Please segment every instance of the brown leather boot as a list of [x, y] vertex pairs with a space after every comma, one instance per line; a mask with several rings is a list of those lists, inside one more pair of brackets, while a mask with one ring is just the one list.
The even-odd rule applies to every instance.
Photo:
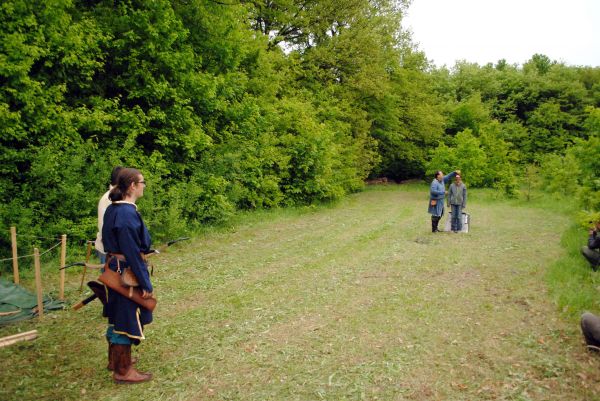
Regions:
[[148, 381], [152, 379], [152, 373], [145, 373], [137, 371], [132, 365], [131, 360], [131, 345], [127, 345], [113, 344], [112, 347], [114, 353], [113, 355], [115, 363], [115, 369], [113, 373], [113, 379], [116, 383], [123, 384], [134, 384]]
[[[115, 369], [115, 358], [114, 354], [113, 345], [114, 344], [108, 343], [108, 361], [107, 370], [112, 371], [116, 370]], [[134, 357], [131, 357], [131, 364], [134, 365], [138, 362], [138, 358]]]
[[108, 362], [107, 369], [111, 371], [114, 371], [115, 369], [115, 361], [113, 349], [113, 343], [112, 345], [109, 341], [108, 346]]

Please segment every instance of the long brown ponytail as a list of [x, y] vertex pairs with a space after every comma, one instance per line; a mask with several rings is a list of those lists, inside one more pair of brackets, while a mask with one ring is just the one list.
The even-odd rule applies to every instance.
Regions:
[[109, 199], [114, 202], [123, 200], [126, 196], [132, 183], [138, 182], [141, 175], [140, 171], [134, 168], [122, 168], [118, 174], [117, 178], [117, 182], [114, 188], [110, 191], [109, 195]]

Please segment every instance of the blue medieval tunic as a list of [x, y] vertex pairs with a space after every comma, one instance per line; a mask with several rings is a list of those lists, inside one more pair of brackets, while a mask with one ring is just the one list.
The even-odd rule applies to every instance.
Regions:
[[[445, 186], [456, 174], [456, 172], [452, 172], [444, 177], [442, 182], [440, 182], [436, 179], [433, 180], [430, 187], [430, 194], [429, 201], [428, 212], [434, 216], [442, 216], [444, 211]], [[431, 206], [432, 200], [436, 200], [436, 206]]]
[[[151, 239], [148, 231], [135, 204], [121, 201], [112, 203], [105, 212], [102, 230], [102, 239], [106, 254], [123, 254], [126, 261], [119, 261], [115, 258], [110, 258], [109, 268], [117, 272], [120, 265], [121, 271], [125, 266], [130, 268], [138, 280], [140, 289], [152, 292], [153, 290], [147, 265], [141, 255], [150, 252]], [[107, 287], [108, 301], [104, 309], [104, 314], [108, 319], [110, 325], [114, 325], [114, 332], [128, 337], [133, 343], [138, 344], [144, 337], [143, 326], [152, 322], [152, 312]]]

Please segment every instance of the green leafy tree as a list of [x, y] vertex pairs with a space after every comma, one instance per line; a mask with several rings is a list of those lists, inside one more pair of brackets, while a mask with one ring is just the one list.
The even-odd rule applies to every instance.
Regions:
[[548, 56], [541, 54], [534, 54], [531, 59], [524, 64], [524, 70], [526, 73], [530, 72], [541, 75], [544, 75], [549, 72], [552, 66], [556, 63], [551, 60]]
[[490, 122], [490, 116], [487, 107], [482, 103], [480, 93], [474, 93], [474, 94], [463, 100], [454, 107], [451, 113], [446, 129], [448, 133], [452, 135], [462, 131], [468, 129], [477, 134], [479, 133], [480, 125]]
[[506, 195], [514, 195], [516, 191], [516, 180], [511, 162], [512, 156], [507, 144], [501, 140], [497, 139], [497, 135], [495, 131], [499, 129], [498, 123], [483, 127], [483, 134], [479, 137], [475, 136], [470, 129], [463, 130], [450, 141], [450, 146], [442, 143], [432, 152], [431, 159], [427, 165], [427, 174], [432, 177], [438, 169], [446, 172], [460, 169], [465, 182], [474, 187], [490, 187], [501, 189]]
[[482, 186], [484, 182], [484, 176], [486, 164], [486, 156], [481, 146], [479, 139], [475, 137], [469, 128], [457, 134], [449, 147], [442, 142], [433, 152], [431, 159], [427, 166], [427, 175], [433, 176], [437, 170], [441, 170], [446, 173], [455, 170], [460, 169], [465, 182], [476, 187]]
[[578, 183], [576, 177], [581, 173], [578, 162], [569, 152], [567, 155], [563, 156], [555, 154], [548, 154], [542, 158], [540, 168], [540, 174], [542, 178], [542, 183], [543, 189], [547, 192], [558, 193], [565, 196], [575, 194], [578, 189]]
[[568, 133], [567, 126], [574, 123], [573, 115], [563, 112], [558, 104], [553, 102], [541, 104], [536, 110], [532, 112], [527, 122], [528, 130], [530, 134], [528, 140], [524, 141], [523, 145], [525, 153], [531, 155], [539, 155], [556, 152], [563, 153], [572, 142], [573, 136]]
[[589, 139], [585, 140], [577, 140], [574, 146], [567, 151], [567, 155], [577, 161], [579, 174], [575, 175], [579, 184], [579, 199], [583, 208], [592, 211], [600, 211], [600, 178], [598, 173], [600, 172], [600, 131], [599, 118], [600, 114], [598, 108], [589, 108], [585, 125], [588, 130]]

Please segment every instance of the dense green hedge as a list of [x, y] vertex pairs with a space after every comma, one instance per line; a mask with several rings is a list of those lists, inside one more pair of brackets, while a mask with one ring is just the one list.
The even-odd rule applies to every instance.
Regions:
[[461, 166], [470, 185], [493, 186], [514, 194], [519, 176], [531, 165], [561, 169], [551, 155], [566, 156], [578, 162], [577, 191], [587, 208], [598, 208], [598, 108], [600, 104], [600, 73], [599, 68], [569, 67], [537, 54], [520, 68], [501, 61], [494, 65], [459, 63], [451, 70], [432, 67], [400, 26], [408, 1], [374, 0], [266, 1], [218, 2], [207, 0], [49, 0], [45, 1], [5, 0], [0, 5], [0, 232], [0, 254], [9, 251], [8, 227], [15, 224], [22, 234], [47, 237], [67, 233], [74, 239], [94, 238], [97, 200], [106, 189], [112, 166], [123, 165], [140, 168], [149, 184], [140, 205], [155, 238], [172, 238], [203, 224], [221, 221], [239, 209], [266, 208], [334, 200], [361, 189], [365, 178], [381, 176], [397, 179], [420, 177], [434, 169]]
[[[412, 120], [387, 126], [387, 111], [410, 102], [393, 94], [410, 73], [423, 81], [412, 88], [413, 93], [427, 92], [424, 55], [414, 51], [408, 39], [398, 38], [401, 14], [395, 2], [299, 3], [224, 3], [208, 1], [94, 1], [56, 0], [40, 2], [9, 0], [0, 4], [0, 161], [0, 228], [7, 234], [9, 225], [16, 225], [22, 234], [51, 236], [66, 232], [76, 239], [94, 238], [96, 202], [105, 189], [113, 165], [134, 166], [142, 170], [149, 185], [140, 206], [156, 237], [172, 237], [203, 223], [220, 221], [239, 208], [260, 208], [334, 200], [359, 189], [379, 159], [376, 137], [396, 135], [397, 127], [413, 124]], [[8, 234], [0, 236], [0, 248], [7, 249]], [[402, 56], [413, 59], [410, 65], [401, 63]], [[421, 95], [414, 95], [416, 102], [423, 102]]]

